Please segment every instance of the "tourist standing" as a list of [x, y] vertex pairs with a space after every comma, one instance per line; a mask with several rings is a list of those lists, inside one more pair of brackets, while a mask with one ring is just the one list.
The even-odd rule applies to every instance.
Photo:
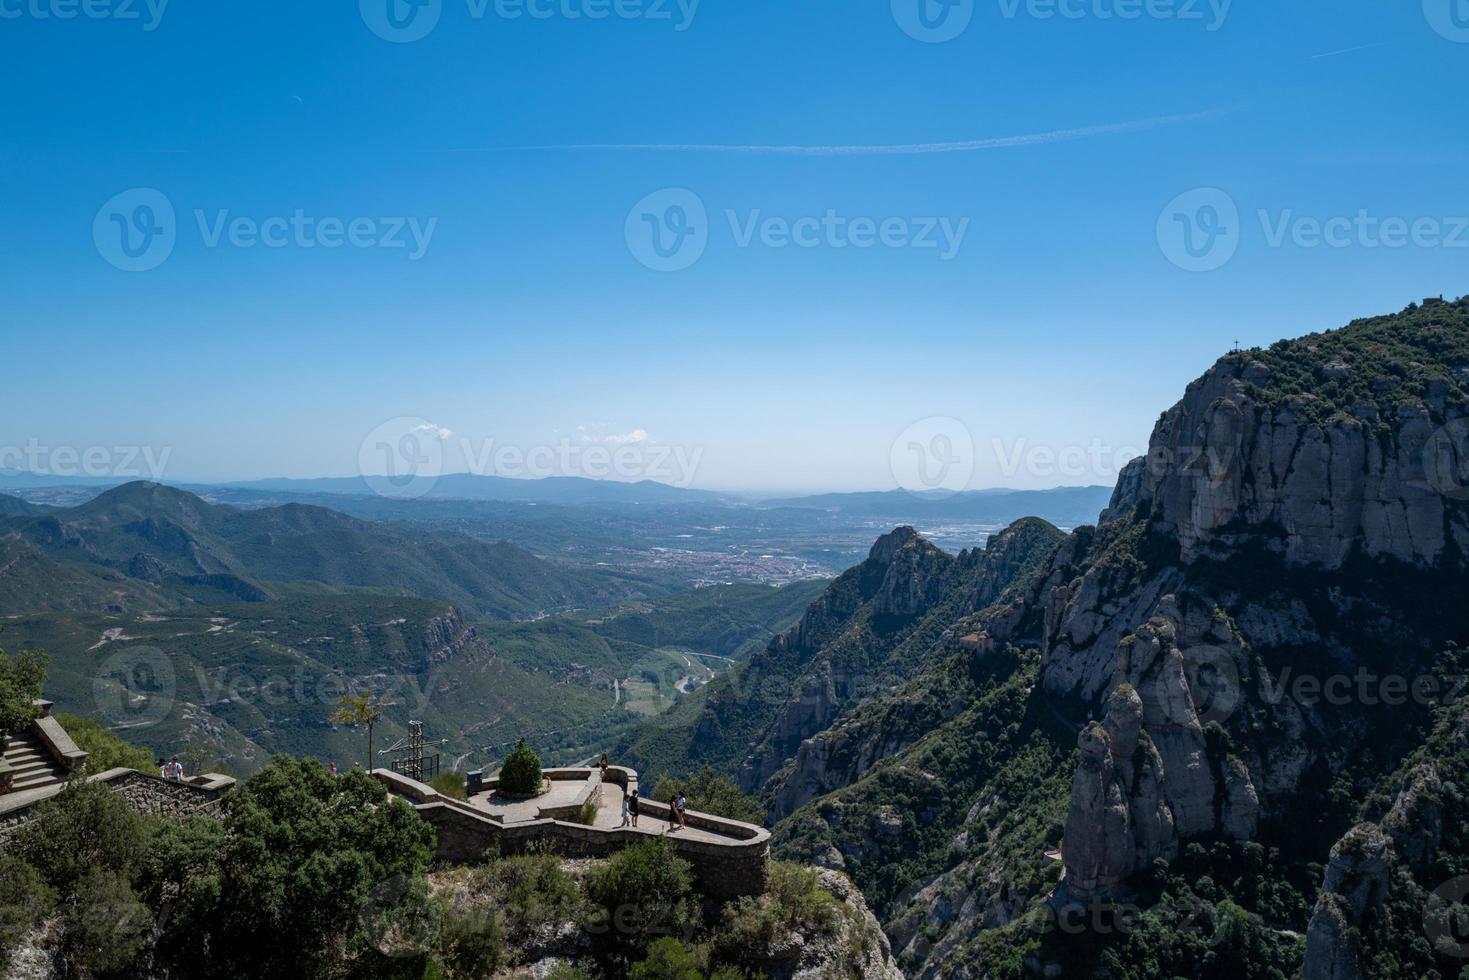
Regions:
[[161, 779], [169, 780], [169, 765], [164, 758], [159, 757], [156, 762], [158, 769], [158, 773]]
[[631, 826], [637, 827], [640, 807], [640, 801], [639, 797], [635, 791], [629, 790], [626, 796], [626, 808], [631, 821]]
[[182, 765], [177, 756], [175, 754], [171, 759], [167, 767], [167, 779], [172, 782], [181, 783], [184, 778], [184, 770]]
[[685, 820], [686, 798], [682, 792], [679, 792], [675, 804], [679, 828], [683, 829], [685, 825]]
[[329, 766], [330, 772], [332, 776], [338, 776], [338, 769], [337, 765], [334, 760], [331, 760]]
[[609, 755], [604, 751], [601, 755], [599, 765], [601, 777], [603, 781], [605, 781], [609, 764]]
[[630, 805], [630, 794], [625, 793], [622, 797], [621, 806], [621, 826], [625, 827], [629, 825]]
[[675, 832], [678, 828], [678, 823], [677, 798], [676, 794], [671, 794], [668, 804], [669, 810], [669, 825], [668, 832]]

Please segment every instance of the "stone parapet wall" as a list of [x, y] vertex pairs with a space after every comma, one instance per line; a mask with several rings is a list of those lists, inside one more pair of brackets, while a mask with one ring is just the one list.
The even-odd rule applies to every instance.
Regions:
[[[233, 778], [216, 774], [209, 774], [184, 783], [169, 782], [151, 774], [124, 768], [116, 768], [87, 778], [91, 781], [104, 783], [122, 795], [133, 808], [140, 813], [179, 819], [194, 814], [212, 814], [217, 808], [219, 801], [236, 783]], [[0, 815], [0, 845], [8, 843], [24, 824], [35, 818], [36, 805], [59, 794], [65, 787], [55, 787], [53, 792], [36, 794], [27, 804]]]
[[[449, 864], [479, 861], [486, 853], [513, 854], [527, 850], [534, 842], [549, 842], [557, 852], [570, 857], [606, 857], [651, 835], [647, 829], [593, 827], [559, 819], [543, 818], [507, 824], [470, 804], [441, 796], [432, 788], [386, 770], [372, 772], [391, 792], [408, 800], [437, 833], [436, 860]], [[678, 856], [690, 862], [699, 889], [710, 897], [723, 901], [764, 892], [768, 880], [770, 832], [752, 825], [688, 810], [685, 824], [731, 837], [728, 841], [711, 842], [667, 835]], [[623, 788], [637, 785], [635, 772], [617, 767], [608, 771], [607, 783]], [[668, 805], [642, 800], [643, 817], [667, 822]]]

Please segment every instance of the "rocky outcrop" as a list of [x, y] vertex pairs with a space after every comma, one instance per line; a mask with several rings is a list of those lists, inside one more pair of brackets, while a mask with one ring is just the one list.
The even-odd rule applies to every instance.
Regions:
[[1332, 848], [1320, 895], [1307, 932], [1307, 946], [1303, 972], [1303, 980], [1355, 980], [1365, 975], [1360, 960], [1360, 931], [1368, 914], [1380, 909], [1386, 898], [1392, 858], [1391, 840], [1376, 826], [1369, 823], [1356, 826]]
[[779, 936], [771, 943], [744, 951], [743, 962], [756, 968], [761, 975], [782, 980], [815, 980], [835, 976], [852, 977], [861, 980], [902, 980], [903, 975], [894, 962], [889, 941], [868, 907], [862, 894], [843, 874], [832, 870], [821, 870], [818, 879], [820, 888], [839, 901], [841, 910], [835, 930], [810, 933], [792, 932]]
[[1078, 742], [1080, 758], [1074, 778], [1062, 849], [1067, 895], [1082, 899], [1115, 888], [1136, 869], [1159, 857], [1171, 857], [1176, 851], [1177, 831], [1175, 814], [1163, 794], [1166, 771], [1162, 756], [1144, 731], [1145, 709], [1142, 699], [1131, 685], [1121, 684], [1111, 694], [1104, 723], [1093, 722], [1081, 731]]
[[881, 581], [871, 599], [873, 614], [881, 616], [910, 617], [920, 615], [943, 597], [949, 585], [947, 574], [952, 563], [952, 558], [924, 539], [912, 527], [902, 526], [878, 539], [870, 551], [868, 563], [883, 568]]
[[[1137, 494], [1149, 518], [1178, 537], [1184, 562], [1224, 553], [1269, 529], [1268, 546], [1288, 562], [1338, 569], [1354, 553], [1423, 565], [1437, 563], [1451, 546], [1469, 553], [1469, 522], [1455, 500], [1464, 442], [1464, 407], [1451, 399], [1448, 379], [1424, 385], [1423, 397], [1414, 397], [1393, 384], [1342, 411], [1307, 392], [1269, 398], [1272, 368], [1251, 360], [1248, 354], [1221, 358], [1157, 424]], [[1361, 365], [1389, 383], [1394, 376], [1378, 364]], [[1327, 370], [1353, 370], [1338, 362]]]

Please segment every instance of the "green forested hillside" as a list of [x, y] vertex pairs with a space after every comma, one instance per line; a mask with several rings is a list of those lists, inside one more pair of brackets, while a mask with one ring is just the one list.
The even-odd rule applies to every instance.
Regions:
[[579, 570], [541, 560], [510, 544], [483, 542], [464, 535], [362, 521], [324, 508], [296, 505], [245, 511], [210, 504], [185, 491], [150, 483], [131, 483], [107, 492], [80, 506], [10, 523], [13, 532], [53, 560], [89, 563], [157, 586], [184, 591], [201, 587], [226, 588], [242, 598], [264, 598], [283, 590], [273, 583], [311, 582], [338, 588], [374, 588], [450, 601], [477, 616], [519, 620], [571, 608], [603, 605], [632, 597], [666, 593], [669, 589], [632, 576]]

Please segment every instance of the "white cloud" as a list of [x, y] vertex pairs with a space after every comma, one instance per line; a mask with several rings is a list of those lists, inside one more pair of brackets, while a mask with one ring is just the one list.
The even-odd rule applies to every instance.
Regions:
[[651, 436], [645, 429], [637, 428], [624, 433], [615, 433], [607, 434], [593, 433], [587, 426], [583, 425], [577, 428], [579, 438], [583, 444], [598, 444], [610, 447], [615, 447], [645, 443], [651, 441]]
[[435, 424], [430, 422], [417, 426], [413, 431], [430, 433], [440, 440], [448, 440], [453, 434], [452, 430]]

